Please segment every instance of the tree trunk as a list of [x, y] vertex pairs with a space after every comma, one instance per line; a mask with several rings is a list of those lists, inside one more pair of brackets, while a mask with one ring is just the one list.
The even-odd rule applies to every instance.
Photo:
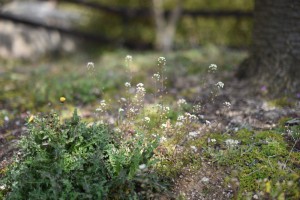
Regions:
[[250, 57], [243, 62], [240, 67], [237, 74], [238, 78], [250, 78], [257, 84], [261, 86], [266, 86], [274, 95], [287, 94], [296, 92], [300, 92], [300, 9], [300, 0], [256, 0], [254, 14], [253, 41], [252, 48], [250, 52]]
[[182, 10], [182, 2], [183, 1], [179, 0], [176, 1], [176, 5], [172, 11], [169, 17], [170, 18], [165, 18], [163, 4], [163, 0], [152, 0], [153, 4], [153, 11], [156, 28], [156, 37], [155, 46], [157, 50], [161, 50], [162, 51], [167, 52], [171, 50], [173, 46], [173, 43], [176, 31], [176, 26], [181, 14]]

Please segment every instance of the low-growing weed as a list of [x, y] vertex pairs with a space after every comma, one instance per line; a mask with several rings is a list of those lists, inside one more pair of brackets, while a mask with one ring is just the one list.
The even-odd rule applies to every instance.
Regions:
[[137, 134], [129, 139], [125, 140], [120, 140], [119, 135], [111, 131], [108, 126], [102, 124], [89, 126], [81, 121], [75, 109], [72, 119], [61, 124], [59, 118], [55, 113], [39, 117], [35, 117], [28, 125], [28, 135], [20, 140], [20, 149], [16, 156], [15, 160], [9, 168], [6, 176], [1, 186], [6, 195], [6, 199], [148, 199], [155, 198], [156, 193], [162, 192], [164, 188], [162, 182], [152, 169], [155, 162], [153, 158], [153, 151], [158, 145], [157, 140], [147, 141], [146, 143], [142, 134]]

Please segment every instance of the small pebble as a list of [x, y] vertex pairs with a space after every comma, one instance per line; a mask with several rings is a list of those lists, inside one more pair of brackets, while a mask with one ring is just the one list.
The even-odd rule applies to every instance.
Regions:
[[209, 180], [209, 178], [205, 177], [204, 177], [200, 180], [203, 182], [208, 182]]

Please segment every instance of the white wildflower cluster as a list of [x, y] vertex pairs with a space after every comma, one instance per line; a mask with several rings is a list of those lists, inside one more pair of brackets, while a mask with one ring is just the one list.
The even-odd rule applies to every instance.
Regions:
[[131, 55], [127, 55], [125, 58], [125, 61], [128, 62], [132, 62], [132, 56]]
[[181, 126], [185, 123], [191, 123], [189, 122], [197, 121], [198, 119], [198, 117], [197, 116], [186, 112], [184, 115], [180, 115], [177, 117], [177, 121], [175, 125], [176, 126]]
[[191, 132], [190, 131], [188, 135], [190, 136], [188, 137], [195, 138], [200, 134], [198, 132], [194, 131]]
[[139, 110], [133, 107], [129, 109], [129, 112], [132, 113], [137, 113], [138, 111]]
[[100, 106], [104, 107], [108, 106], [107, 105], [105, 100], [101, 100], [100, 102]]
[[158, 73], [154, 73], [156, 74], [153, 74], [152, 78], [158, 81], [160, 80], [160, 74]]
[[8, 122], [9, 121], [9, 117], [7, 116], [5, 116], [4, 119], [5, 122]]
[[225, 143], [227, 147], [234, 147], [238, 145], [239, 143], [239, 141], [238, 140], [228, 139], [224, 141], [226, 142]]
[[209, 71], [212, 71], [213, 72], [217, 71], [217, 65], [215, 64], [211, 64], [209, 67]]
[[198, 117], [195, 115], [189, 113], [185, 113], [186, 118], [190, 121], [194, 121], [198, 120]]
[[200, 104], [196, 104], [198, 105], [194, 105], [193, 108], [193, 112], [198, 113], [201, 111], [202, 107]]
[[215, 85], [220, 89], [224, 87], [224, 83], [223, 82], [219, 82]]
[[100, 103], [99, 107], [95, 110], [98, 112], [104, 112], [106, 110], [107, 106], [106, 101], [105, 100], [101, 100]]
[[157, 104], [158, 109], [159, 109], [165, 113], [168, 113], [170, 111], [170, 107], [168, 106], [164, 106], [160, 104]]
[[141, 93], [141, 94], [145, 93], [145, 91], [144, 84], [142, 83], [138, 83], [136, 87], [137, 87], [137, 93]]
[[125, 82], [124, 86], [125, 84], [125, 88], [126, 86], [127, 88], [131, 87], [131, 86], [130, 82]]
[[300, 139], [300, 132], [299, 131], [295, 131], [288, 129], [287, 131], [287, 135], [290, 136], [295, 140], [296, 140]]
[[216, 141], [216, 139], [212, 138], [213, 139], [208, 138], [208, 143], [215, 143]]
[[87, 64], [87, 68], [88, 70], [93, 69], [94, 69], [94, 63], [92, 62], [88, 62]]
[[6, 189], [6, 185], [4, 184], [5, 185], [0, 185], [0, 190], [5, 190]]
[[[179, 127], [177, 126], [182, 126], [183, 125], [183, 121], [185, 121], [181, 119], [181, 117], [184, 117], [182, 115], [178, 117], [177, 120], [177, 121], [175, 125], [175, 126]], [[180, 117], [180, 118], [179, 118], [179, 117]]]
[[183, 122], [186, 121], [193, 121], [198, 120], [198, 117], [197, 116], [186, 112], [184, 115], [179, 115], [177, 119], [177, 121]]
[[117, 128], [114, 129], [115, 132], [121, 133], [123, 131], [121, 129], [117, 127]]
[[160, 139], [160, 143], [162, 143], [166, 141], [168, 139], [165, 137], [163, 135]]
[[196, 146], [191, 146], [189, 147], [193, 150], [191, 151], [197, 152], [197, 150], [198, 150]]
[[231, 103], [229, 102], [224, 102], [223, 105], [228, 108], [232, 107], [231, 106]]
[[177, 121], [185, 121], [186, 119], [187, 118], [183, 115], [179, 115], [177, 119]]
[[163, 111], [165, 112], [169, 112], [170, 111], [170, 107], [166, 106], [163, 106]]
[[163, 67], [166, 65], [166, 61], [165, 57], [159, 57], [158, 60], [158, 66]]
[[186, 105], [187, 103], [185, 99], [179, 99], [177, 102], [178, 107], [179, 106]]
[[150, 118], [146, 116], [145, 118], [144, 116], [144, 120], [146, 123], [150, 123]]

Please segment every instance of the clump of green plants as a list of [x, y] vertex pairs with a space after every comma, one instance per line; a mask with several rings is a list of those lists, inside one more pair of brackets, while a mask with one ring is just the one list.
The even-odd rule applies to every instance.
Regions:
[[154, 172], [152, 168], [155, 162], [153, 158], [153, 152], [158, 144], [158, 140], [146, 141], [142, 133], [138, 133], [129, 138], [125, 139], [120, 135], [111, 131], [107, 125], [101, 124], [88, 125], [81, 121], [75, 110], [72, 118], [62, 123], [57, 114], [53, 113], [40, 117], [36, 117], [28, 123], [28, 132], [27, 136], [23, 137], [20, 142], [20, 148], [13, 163], [9, 166], [4, 179], [0, 182], [2, 195], [7, 199], [154, 199], [157, 193], [163, 192], [164, 187], [160, 179]]
[[[199, 123], [203, 105], [199, 104], [194, 105], [181, 98], [175, 103], [164, 100], [167, 93], [166, 86], [166, 60], [163, 56], [158, 58], [156, 67], [152, 77], [153, 93], [147, 93], [147, 88], [144, 84], [133, 79], [132, 57], [128, 55], [125, 60], [129, 75], [123, 87], [124, 92], [119, 93], [117, 103], [110, 99], [105, 99], [105, 94], [95, 109], [95, 116], [97, 121], [93, 124], [89, 125], [81, 121], [76, 111], [71, 119], [62, 123], [57, 114], [53, 113], [44, 116], [36, 117], [31, 116], [28, 121], [28, 135], [20, 141], [20, 150], [16, 157], [15, 162], [9, 167], [2, 185], [5, 188], [0, 190], [9, 199], [74, 199], [155, 199], [165, 188], [162, 179], [176, 178], [184, 168], [195, 169], [199, 168], [201, 164], [200, 153], [202, 145], [197, 142], [203, 131], [210, 129], [216, 122]], [[211, 101], [225, 85], [221, 82], [217, 82], [212, 85]], [[87, 66], [88, 71], [93, 77], [94, 64], [90, 62]], [[217, 65], [211, 64], [208, 70], [214, 74], [217, 69]], [[60, 102], [64, 103], [69, 97], [60, 97]], [[223, 102], [226, 108], [230, 106], [230, 102]]]
[[245, 130], [241, 130], [233, 135], [225, 134], [214, 134], [205, 139], [210, 142], [208, 142], [203, 151], [205, 156], [222, 166], [229, 167], [233, 173], [227, 178], [228, 183], [234, 186], [235, 190], [235, 197], [238, 199], [256, 198], [287, 199], [300, 199], [300, 187], [299, 182], [300, 178], [299, 162], [298, 160], [300, 155], [295, 151], [294, 146], [291, 146], [286, 142], [285, 137], [282, 133], [274, 130], [257, 132]]

